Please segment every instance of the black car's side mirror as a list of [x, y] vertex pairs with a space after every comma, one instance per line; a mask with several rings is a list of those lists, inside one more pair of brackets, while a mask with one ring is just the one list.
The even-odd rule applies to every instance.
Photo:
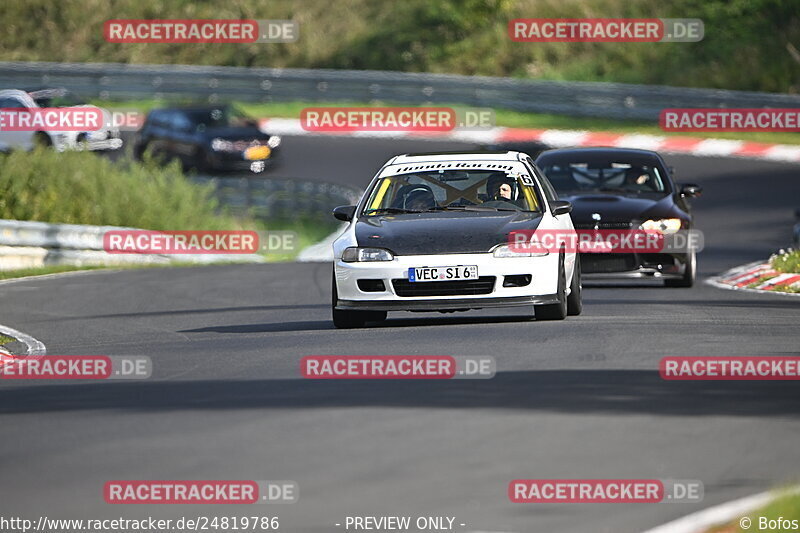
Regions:
[[687, 183], [685, 184], [681, 184], [679, 189], [681, 196], [692, 197], [696, 197], [701, 195], [703, 190], [701, 186], [694, 184]]
[[567, 201], [556, 201], [551, 204], [552, 214], [556, 216], [564, 214], [568, 214], [572, 211], [573, 207], [571, 203]]
[[333, 216], [337, 219], [343, 221], [350, 221], [353, 219], [356, 208], [356, 206], [340, 206], [336, 207], [333, 211]]

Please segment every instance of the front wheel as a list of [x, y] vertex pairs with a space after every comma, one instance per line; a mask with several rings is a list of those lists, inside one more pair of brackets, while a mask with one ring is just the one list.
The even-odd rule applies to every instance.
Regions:
[[576, 253], [574, 270], [570, 287], [570, 293], [567, 299], [567, 303], [568, 315], [573, 316], [581, 315], [582, 309], [582, 287], [580, 261], [580, 258]]
[[664, 283], [666, 287], [683, 287], [685, 288], [693, 286], [696, 276], [696, 252], [691, 252], [687, 259], [683, 276], [678, 279], [666, 279]]
[[346, 329], [359, 328], [363, 327], [367, 321], [380, 322], [386, 319], [387, 315], [386, 311], [359, 311], [341, 310], [336, 308], [338, 301], [338, 293], [334, 276], [332, 279], [332, 317], [335, 328]]
[[537, 321], [548, 320], [562, 320], [566, 318], [568, 310], [568, 306], [566, 292], [566, 284], [564, 262], [563, 254], [559, 262], [559, 276], [557, 292], [558, 301], [552, 304], [538, 305], [534, 307], [535, 317]]

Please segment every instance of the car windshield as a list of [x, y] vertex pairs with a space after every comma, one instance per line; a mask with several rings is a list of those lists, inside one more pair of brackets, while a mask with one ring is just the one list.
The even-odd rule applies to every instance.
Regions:
[[208, 128], [233, 127], [240, 127], [251, 126], [256, 123], [254, 119], [235, 107], [224, 106], [224, 107], [188, 111], [186, 114], [196, 126], [202, 125]]
[[363, 211], [364, 215], [376, 215], [389, 213], [422, 212], [445, 210], [494, 211], [539, 211], [541, 203], [530, 178], [526, 175], [524, 184], [520, 177], [495, 170], [441, 170], [437, 171], [402, 174], [385, 177], [376, 183]]
[[540, 163], [539, 166], [560, 195], [566, 195], [578, 193], [612, 193], [628, 195], [653, 194], [663, 194], [668, 192], [665, 182], [665, 178], [656, 165], [639, 162], [608, 160], [600, 161], [557, 161]]
[[77, 98], [65, 90], [61, 89], [47, 89], [43, 90], [35, 91], [29, 93], [39, 107], [46, 108], [85, 105], [85, 102]]

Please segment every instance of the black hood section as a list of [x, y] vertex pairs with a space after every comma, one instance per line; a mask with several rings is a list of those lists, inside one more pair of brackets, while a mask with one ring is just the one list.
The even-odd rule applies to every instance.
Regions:
[[247, 126], [243, 127], [231, 127], [215, 127], [206, 129], [203, 133], [207, 138], [220, 138], [231, 141], [261, 139], [268, 139], [270, 136], [256, 127], [251, 127]]
[[671, 195], [665, 195], [660, 198], [599, 194], [583, 194], [581, 195], [559, 195], [559, 199], [571, 202], [573, 206], [571, 217], [574, 224], [585, 224], [594, 223], [593, 214], [598, 213], [601, 217], [600, 222], [623, 222], [653, 218], [683, 217], [676, 208]]
[[496, 212], [444, 211], [441, 212], [376, 216], [359, 219], [356, 225], [355, 232], [359, 247], [374, 247], [387, 249], [398, 255], [415, 255], [461, 253], [486, 253], [498, 244], [507, 242], [509, 232], [517, 230], [535, 230], [541, 220], [541, 214], [534, 212]]

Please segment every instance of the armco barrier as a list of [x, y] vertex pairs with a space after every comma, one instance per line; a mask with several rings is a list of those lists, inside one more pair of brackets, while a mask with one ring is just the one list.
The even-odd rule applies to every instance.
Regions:
[[353, 204], [358, 201], [361, 191], [355, 188], [325, 182], [286, 178], [196, 176], [191, 178], [195, 183], [213, 186], [217, 199], [233, 214], [271, 220], [321, 219], [327, 222], [333, 221], [331, 211], [336, 206]]
[[64, 87], [85, 98], [122, 99], [149, 98], [189, 98], [212, 102], [228, 100], [259, 102], [302, 100], [311, 101], [368, 101], [377, 100], [415, 104], [457, 104], [579, 116], [656, 120], [663, 108], [800, 107], [800, 95], [591, 82], [563, 82], [491, 77], [399, 72], [316, 69], [286, 69], [200, 66], [24, 62], [0, 62], [0, 89], [10, 88], [27, 89], [46, 87]]
[[109, 254], [103, 250], [103, 234], [109, 230], [133, 229], [110, 226], [101, 226], [56, 224], [28, 221], [0, 220], [0, 271], [39, 267], [51, 265], [75, 265], [79, 266], [168, 263], [175, 260], [186, 262], [206, 263], [226, 261], [249, 262], [264, 262], [264, 257], [259, 255], [223, 254], [183, 254], [179, 255], [157, 254]]

